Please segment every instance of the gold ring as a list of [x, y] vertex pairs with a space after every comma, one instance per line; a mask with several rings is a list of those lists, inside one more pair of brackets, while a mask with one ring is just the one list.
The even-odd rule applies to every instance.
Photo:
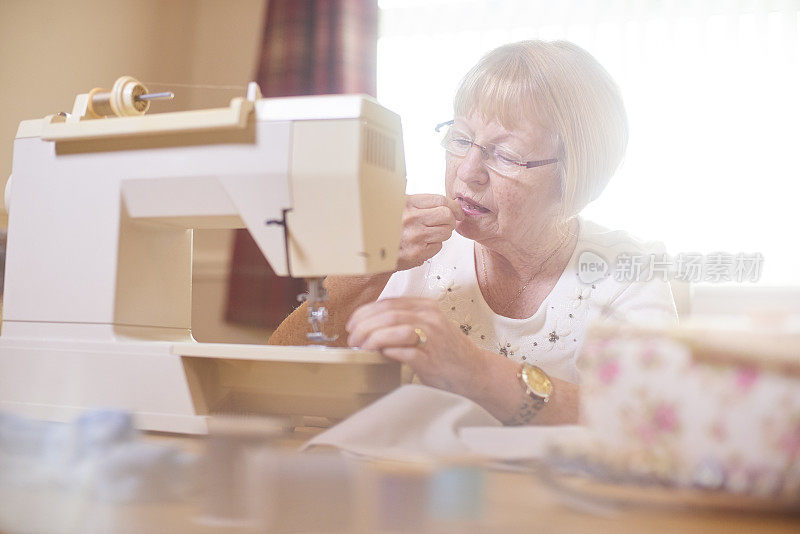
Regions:
[[416, 346], [424, 344], [427, 340], [427, 337], [423, 330], [419, 328], [414, 328], [414, 332], [417, 337], [417, 341]]

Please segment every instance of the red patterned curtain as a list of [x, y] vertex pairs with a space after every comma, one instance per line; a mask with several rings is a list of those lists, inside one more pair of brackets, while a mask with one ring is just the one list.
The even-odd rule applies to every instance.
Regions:
[[[265, 97], [323, 94], [356, 93], [376, 94], [377, 18], [377, 0], [268, 0], [257, 78]], [[226, 320], [236, 323], [274, 328], [297, 306], [296, 296], [306, 289], [303, 280], [277, 277], [246, 230], [239, 230], [236, 235], [230, 276]]]

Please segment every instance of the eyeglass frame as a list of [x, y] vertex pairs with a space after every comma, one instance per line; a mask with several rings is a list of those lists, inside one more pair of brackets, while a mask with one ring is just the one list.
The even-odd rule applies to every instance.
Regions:
[[[549, 158], [551, 159], [527, 161], [528, 162], [521, 161], [517, 161], [509, 159], [509, 162], [517, 165], [522, 168], [530, 169], [559, 162], [560, 158]], [[488, 146], [484, 146], [474, 142], [473, 140], [469, 139], [471, 146], [467, 151], [473, 147], [476, 147], [480, 149], [483, 156], [488, 158]], [[454, 125], [455, 121], [454, 119], [437, 124], [435, 128], [435, 132], [439, 133], [442, 127]], [[466, 153], [462, 156], [456, 156], [459, 157], [465, 157]], [[448, 149], [444, 147], [446, 151]], [[501, 174], [500, 172], [493, 169]]]

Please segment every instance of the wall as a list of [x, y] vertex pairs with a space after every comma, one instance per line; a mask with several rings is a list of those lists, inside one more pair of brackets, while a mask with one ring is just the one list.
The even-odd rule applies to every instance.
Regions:
[[[151, 86], [150, 90], [173, 89], [176, 95], [175, 101], [154, 103], [151, 112], [226, 105], [231, 97], [243, 94], [245, 84], [253, 79], [267, 0], [0, 0], [0, 102], [4, 106], [0, 118], [0, 188], [4, 188], [11, 169], [13, 139], [20, 121], [71, 109], [75, 96], [98, 86], [109, 87], [118, 76], [129, 74], [144, 82], [172, 82], [165, 86]], [[265, 340], [265, 333], [231, 327], [222, 321], [231, 235], [230, 231], [196, 232], [195, 261], [195, 281], [193, 285], [193, 330], [197, 339], [209, 341], [238, 341]], [[233, 85], [242, 89], [196, 89], [180, 87], [173, 84]], [[6, 227], [7, 216], [0, 202], [0, 227]]]
[[[119, 75], [129, 74], [143, 81], [162, 81], [186, 84], [211, 84], [244, 85], [253, 78], [266, 0], [137, 0], [133, 2], [118, 0], [0, 0], [0, 100], [4, 108], [0, 116], [0, 186], [4, 186], [11, 169], [12, 143], [19, 121], [71, 110], [75, 95], [99, 86], [109, 87]], [[199, 90], [189, 90], [191, 99], [182, 98], [181, 89], [176, 89], [176, 102], [153, 105], [153, 112], [192, 106], [202, 94]]]

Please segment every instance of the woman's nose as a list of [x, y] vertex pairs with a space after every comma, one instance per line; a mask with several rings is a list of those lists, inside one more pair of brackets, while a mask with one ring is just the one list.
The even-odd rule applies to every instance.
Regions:
[[489, 175], [483, 161], [483, 149], [477, 145], [473, 145], [462, 159], [457, 169], [456, 176], [462, 181], [466, 183], [475, 183], [480, 184], [488, 182]]

